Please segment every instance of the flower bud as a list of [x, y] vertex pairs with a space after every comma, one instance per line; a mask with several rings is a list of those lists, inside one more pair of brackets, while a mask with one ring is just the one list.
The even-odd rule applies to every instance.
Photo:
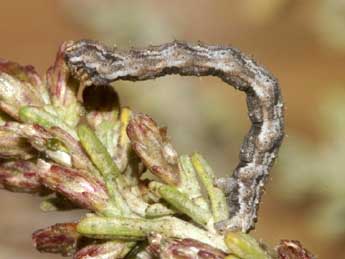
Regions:
[[36, 152], [32, 147], [28, 141], [19, 134], [19, 132], [15, 129], [8, 128], [6, 125], [7, 123], [5, 125], [1, 126], [0, 127], [0, 158], [7, 159], [22, 159], [26, 160], [31, 158], [35, 156]]
[[169, 141], [166, 134], [166, 129], [160, 129], [157, 125], [149, 116], [139, 113], [133, 115], [132, 119], [131, 119], [127, 128], [127, 134], [131, 141], [133, 149], [142, 160], [146, 167], [154, 174], [164, 182], [173, 185], [178, 185], [180, 181], [180, 174], [178, 164], [178, 156], [172, 145]]
[[92, 244], [85, 247], [81, 249], [74, 255], [73, 259], [107, 259], [122, 258], [129, 252], [131, 247], [128, 242], [114, 241], [110, 241], [105, 243], [97, 244]]
[[17, 161], [5, 162], [0, 165], [0, 188], [1, 186], [5, 189], [16, 192], [20, 192], [35, 193], [43, 191], [45, 188], [41, 184], [39, 180], [38, 173], [38, 169], [36, 165], [29, 161], [19, 160]]
[[42, 106], [48, 103], [48, 99], [45, 93], [46, 91], [44, 86], [43, 86], [40, 78], [32, 66], [22, 66], [16, 63], [4, 60], [0, 60], [0, 109], [15, 119], [19, 120], [19, 114], [18, 114], [20, 107], [29, 105], [36, 106]]
[[56, 57], [54, 65], [49, 68], [46, 74], [46, 84], [49, 90], [52, 102], [60, 118], [68, 125], [74, 127], [78, 122], [80, 117], [84, 112], [83, 108], [77, 99], [78, 83], [70, 78], [67, 66], [65, 65], [64, 58], [64, 52], [69, 42], [65, 42], [65, 43], [61, 45]]
[[313, 259], [317, 258], [315, 257], [307, 250], [303, 248], [301, 242], [300, 242], [296, 240], [281, 240], [281, 241], [277, 248], [279, 259]]
[[76, 223], [64, 223], [60, 224], [56, 224], [52, 226], [42, 229], [38, 230], [32, 234], [32, 238], [35, 248], [41, 252], [55, 253], [59, 253], [64, 256], [68, 256], [72, 255], [75, 251], [77, 247], [78, 240], [80, 236], [76, 230]]
[[108, 196], [103, 183], [87, 174], [87, 173], [80, 170], [64, 167], [54, 164], [47, 163], [42, 160], [39, 160], [39, 176], [43, 185], [67, 198], [81, 207], [87, 209], [97, 212], [101, 212], [108, 209]]
[[153, 234], [149, 239], [150, 244], [149, 248], [150, 252], [160, 258], [183, 259], [222, 259], [226, 257], [226, 254], [220, 250], [208, 245], [192, 239], [177, 239], [165, 238], [158, 234]]

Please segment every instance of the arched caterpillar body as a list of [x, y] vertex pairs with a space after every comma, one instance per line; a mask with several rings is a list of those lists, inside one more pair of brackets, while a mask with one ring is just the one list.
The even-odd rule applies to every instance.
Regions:
[[228, 47], [186, 43], [176, 41], [158, 46], [153, 46], [143, 49], [134, 49], [127, 51], [109, 48], [97, 42], [85, 40], [70, 42], [65, 52], [65, 61], [72, 75], [87, 85], [105, 85], [117, 80], [127, 80], [134, 81], [152, 79], [171, 74], [178, 74], [184, 76], [216, 76], [237, 89], [246, 93], [247, 97], [248, 114], [252, 125], [241, 147], [240, 154], [240, 161], [232, 176], [216, 180], [216, 184], [221, 187], [227, 194], [227, 198], [230, 209], [230, 219], [216, 223], [216, 228], [220, 230], [231, 229], [239, 229], [246, 232], [253, 228], [256, 221], [257, 212], [264, 186], [284, 136], [284, 112], [282, 96], [277, 80], [265, 69], [250, 58], [233, 48]]

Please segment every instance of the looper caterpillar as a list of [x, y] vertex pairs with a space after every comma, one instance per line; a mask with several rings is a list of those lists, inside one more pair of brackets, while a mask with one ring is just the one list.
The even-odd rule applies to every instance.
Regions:
[[246, 232], [253, 228], [256, 220], [258, 208], [264, 185], [277, 154], [284, 135], [284, 114], [283, 101], [278, 82], [268, 71], [253, 60], [234, 48], [212, 45], [183, 43], [176, 41], [158, 46], [153, 46], [143, 49], [133, 49], [126, 51], [109, 48], [97, 42], [83, 40], [75, 42], [71, 42], [65, 52], [65, 60], [72, 75], [80, 80], [83, 85], [105, 85], [120, 79], [134, 81], [153, 79], [170, 74], [178, 74], [182, 76], [215, 76], [237, 89], [246, 93], [247, 98], [248, 114], [252, 125], [242, 144], [240, 152], [240, 161], [232, 176], [225, 178], [219, 179], [215, 182], [227, 193], [231, 219], [216, 223], [217, 230], [234, 229], [240, 229]]

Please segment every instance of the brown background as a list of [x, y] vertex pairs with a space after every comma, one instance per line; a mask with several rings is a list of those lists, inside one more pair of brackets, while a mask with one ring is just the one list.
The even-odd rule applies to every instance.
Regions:
[[[258, 7], [247, 7], [237, 1], [222, 0], [218, 1], [199, 1], [195, 0], [185, 1], [173, 0], [169, 1], [149, 0], [139, 6], [135, 1], [117, 1], [126, 6], [122, 14], [123, 27], [114, 20], [114, 28], [118, 28], [119, 41], [107, 31], [100, 32], [81, 21], [78, 16], [85, 6], [82, 1], [75, 1], [79, 7], [66, 4], [67, 1], [49, 1], [45, 0], [25, 1], [14, 0], [8, 1], [0, 0], [0, 57], [26, 64], [33, 64], [42, 74], [53, 61], [59, 44], [66, 40], [85, 38], [99, 39], [125, 46], [136, 45], [143, 46], [149, 42], [157, 44], [176, 39], [213, 43], [230, 44], [252, 55], [272, 71], [280, 80], [287, 108], [287, 120], [288, 130], [298, 131], [300, 135], [315, 141], [320, 138], [319, 131], [310, 118], [315, 117], [315, 108], [325, 93], [329, 91], [333, 82], [344, 82], [345, 53], [324, 44], [313, 27], [313, 1], [284, 1], [284, 6], [268, 15], [264, 6], [271, 1], [254, 1]], [[32, 248], [30, 236], [34, 230], [54, 223], [77, 219], [79, 213], [57, 213], [45, 214], [39, 211], [39, 198], [0, 191], [0, 258], [20, 259], [41, 258], [59, 258], [59, 256], [38, 253]], [[344, 240], [330, 241], [314, 236], [306, 226], [305, 207], [291, 206], [269, 191], [274, 183], [274, 178], [266, 193], [255, 235], [272, 244], [276, 244], [280, 238], [298, 239], [321, 258], [339, 258], [343, 248]], [[160, 114], [155, 106], [136, 105], [137, 96], [132, 98], [133, 90], [124, 100], [134, 108], [144, 107], [145, 112], [155, 114], [171, 128], [178, 126], [176, 122], [169, 120], [175, 116]], [[245, 117], [244, 97], [231, 90], [224, 90], [223, 97], [240, 106], [238, 113], [232, 116]], [[129, 30], [126, 26], [133, 19], [138, 19], [137, 15], [145, 9], [151, 10], [148, 14], [154, 26], [135, 23]], [[192, 147], [184, 145], [177, 134], [172, 136], [177, 143], [177, 147], [187, 152], [199, 148], [198, 143]], [[211, 79], [204, 79], [200, 82], [193, 79], [190, 84], [200, 84], [203, 91], [210, 84], [222, 84]], [[221, 172], [229, 172], [229, 168], [225, 168], [227, 154], [219, 158], [219, 165], [214, 167]], [[210, 150], [201, 146], [203, 153], [207, 156], [213, 157]], [[136, 36], [138, 32], [154, 37], [142, 39]], [[150, 30], [157, 30], [156, 25], [162, 26], [162, 30], [156, 35]], [[159, 81], [159, 84], [169, 84], [169, 78]], [[139, 90], [137, 95], [144, 94], [146, 90]], [[232, 160], [236, 159], [237, 151], [232, 156]], [[236, 128], [238, 124], [234, 123], [230, 126]], [[177, 91], [185, 91], [177, 86]], [[191, 104], [188, 109], [196, 108]], [[285, 145], [290, 143], [287, 137]], [[196, 143], [204, 141], [196, 139]], [[197, 94], [198, 88], [192, 93]]]

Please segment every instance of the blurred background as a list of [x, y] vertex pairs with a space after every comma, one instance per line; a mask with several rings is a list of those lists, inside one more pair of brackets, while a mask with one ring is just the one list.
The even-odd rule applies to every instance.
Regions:
[[[58, 46], [64, 41], [85, 38], [95, 39], [120, 47], [127, 48], [132, 46], [143, 47], [149, 44], [159, 44], [177, 39], [182, 40], [235, 46], [265, 65], [280, 81], [286, 105], [286, 137], [266, 191], [254, 235], [273, 245], [280, 239], [297, 239], [320, 258], [341, 258], [345, 253], [345, 39], [345, 0], [339, 0], [217, 0], [162, 1], [156, 0], [137, 1], [127, 0], [67, 0], [45, 1], [0, 0], [0, 57], [26, 64], [33, 64], [41, 74], [53, 63]], [[119, 82], [114, 85], [122, 98], [122, 104], [151, 115], [162, 125], [168, 126], [170, 136], [180, 154], [199, 151], [207, 158], [219, 176], [231, 173], [237, 162], [240, 144], [249, 126], [246, 111], [244, 94], [231, 89], [219, 80], [212, 78], [181, 78], [177, 76], [170, 76], [158, 80], [135, 83]], [[60, 258], [59, 256], [37, 253], [31, 244], [31, 232], [54, 223], [78, 218], [78, 212], [70, 213], [63, 212], [46, 214], [39, 211], [39, 198], [23, 194], [15, 194], [0, 190], [0, 259]]]

